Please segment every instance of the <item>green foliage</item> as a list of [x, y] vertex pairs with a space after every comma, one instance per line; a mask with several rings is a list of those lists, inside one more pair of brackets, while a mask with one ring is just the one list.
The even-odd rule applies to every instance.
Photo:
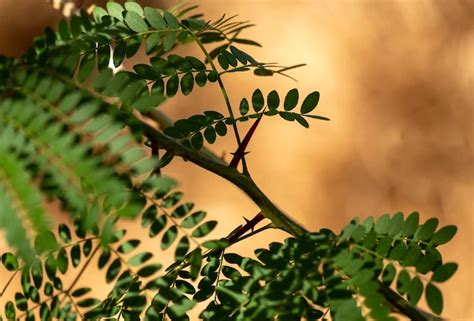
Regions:
[[[330, 313], [333, 320], [394, 320], [390, 310], [399, 303], [412, 312], [423, 295], [433, 313], [441, 314], [444, 300], [438, 286], [457, 271], [457, 263], [443, 261], [437, 247], [450, 241], [456, 232], [455, 226], [438, 227], [438, 219], [430, 219], [420, 226], [417, 212], [405, 217], [400, 213], [352, 222], [338, 235], [326, 229], [311, 234], [285, 217], [246, 175], [245, 148], [262, 116], [276, 116], [309, 128], [307, 118], [330, 120], [323, 116], [312, 114], [321, 99], [318, 91], [303, 95], [295, 87], [283, 95], [275, 90], [265, 93], [256, 88], [249, 97], [240, 99], [237, 118], [222, 79], [237, 72], [251, 71], [257, 76], [287, 75], [287, 71], [303, 65], [286, 66], [258, 61], [242, 49], [243, 45], [260, 46], [256, 41], [241, 37], [241, 32], [253, 25], [224, 16], [214, 22], [194, 13], [195, 6], [178, 5], [165, 11], [127, 1], [124, 5], [114, 2], [60, 22], [56, 31], [49, 29], [20, 60], [0, 56], [0, 225], [12, 250], [1, 254], [2, 280], [0, 320], [75, 320], [80, 319], [169, 320], [189, 320], [188, 312], [196, 306], [205, 306], [200, 315], [203, 320], [322, 320]], [[193, 203], [183, 201], [184, 194], [175, 189], [175, 181], [162, 175], [160, 170], [176, 157], [182, 157], [231, 181], [248, 194], [263, 211], [224, 238], [210, 238], [217, 224], [203, 211], [195, 210]], [[215, 82], [223, 94], [227, 110], [209, 110], [169, 124], [160, 117], [159, 105], [178, 95], [186, 95]], [[294, 234], [283, 243], [271, 243], [268, 249], [255, 250], [256, 258], [244, 257], [230, 251], [232, 245], [271, 226]], [[206, 146], [233, 131], [241, 154], [244, 174], [206, 150]], [[96, 263], [110, 291], [106, 298], [97, 298], [92, 284], [79, 283], [91, 265]], [[47, 213], [54, 201], [72, 222], [54, 227]], [[149, 63], [134, 64], [133, 70], [117, 71], [124, 61], [135, 56], [143, 45]], [[203, 57], [183, 56], [172, 53], [175, 47], [192, 43], [200, 47]], [[172, 253], [170, 263], [141, 246], [146, 236], [157, 240], [156, 250], [159, 254]], [[238, 124], [253, 121], [252, 132], [240, 142]], [[143, 238], [130, 234], [133, 221], [143, 230]], [[271, 224], [254, 231], [255, 226], [263, 217], [272, 220]], [[8, 293], [13, 282], [19, 283], [18, 292]], [[399, 296], [395, 303], [386, 291]], [[162, 131], [149, 124], [155, 121]], [[62, 282], [67, 275], [73, 282]]]

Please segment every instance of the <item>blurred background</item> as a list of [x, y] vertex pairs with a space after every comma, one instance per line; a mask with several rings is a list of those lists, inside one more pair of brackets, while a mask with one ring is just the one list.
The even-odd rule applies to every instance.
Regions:
[[[296, 86], [304, 96], [314, 90], [321, 92], [320, 104], [314, 112], [331, 118], [331, 122], [311, 121], [309, 129], [275, 118], [264, 119], [250, 145], [247, 158], [252, 176], [273, 201], [310, 230], [328, 227], [338, 231], [355, 216], [362, 218], [386, 213], [419, 211], [423, 218], [438, 217], [442, 225], [455, 224], [459, 229], [456, 239], [440, 249], [447, 260], [461, 264], [457, 274], [441, 288], [445, 296], [444, 316], [451, 320], [473, 320], [473, 260], [474, 132], [473, 128], [474, 86], [474, 1], [401, 0], [207, 0], [195, 1], [208, 18], [216, 19], [223, 14], [239, 14], [240, 19], [253, 21], [257, 26], [245, 33], [246, 37], [259, 41], [264, 48], [244, 48], [258, 60], [286, 64], [308, 63], [306, 67], [291, 72], [298, 82], [283, 77], [261, 78], [250, 74], [230, 75], [223, 79], [235, 107], [243, 97], [250, 97], [254, 89], [259, 88], [265, 93], [276, 88], [281, 94]], [[226, 233], [243, 222], [242, 216], [251, 217], [259, 210], [245, 195], [227, 182], [192, 165], [178, 160], [164, 170], [165, 174], [177, 178], [187, 198], [220, 221], [220, 233]], [[43, 0], [0, 0], [0, 54], [18, 56], [31, 45], [34, 36], [40, 35], [46, 26], [55, 26], [62, 15]], [[180, 96], [164, 104], [163, 110], [175, 119], [210, 109], [225, 111], [224, 101], [217, 87], [207, 86], [186, 97]], [[264, 247], [271, 241], [286, 237], [283, 233], [270, 231], [237, 246], [248, 255], [257, 247]], [[229, 155], [236, 147], [231, 136], [212, 146], [218, 155]], [[138, 2], [159, 7], [169, 7], [174, 1], [150, 1]], [[201, 55], [194, 45], [179, 49], [180, 53]], [[0, 242], [0, 251], [6, 247]], [[94, 1], [85, 2], [86, 7]]]

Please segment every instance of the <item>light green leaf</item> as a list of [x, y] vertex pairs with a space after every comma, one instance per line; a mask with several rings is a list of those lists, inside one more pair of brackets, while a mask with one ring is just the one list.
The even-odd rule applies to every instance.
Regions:
[[125, 20], [126, 24], [130, 27], [130, 29], [138, 33], [146, 32], [148, 30], [148, 26], [141, 16], [137, 13], [133, 11], [127, 11], [125, 15]]

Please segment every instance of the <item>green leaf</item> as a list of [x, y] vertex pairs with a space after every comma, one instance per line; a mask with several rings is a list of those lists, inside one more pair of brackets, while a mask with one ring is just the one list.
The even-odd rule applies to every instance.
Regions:
[[295, 88], [289, 91], [285, 97], [284, 104], [284, 110], [286, 111], [290, 111], [295, 108], [298, 102], [299, 98], [299, 93], [297, 89]]
[[457, 231], [457, 227], [453, 225], [449, 225], [443, 227], [436, 232], [431, 239], [430, 242], [431, 243], [435, 245], [440, 245], [444, 244], [448, 242], [453, 238]]
[[2, 255], [1, 259], [4, 266], [8, 271], [14, 271], [18, 269], [19, 267], [18, 261], [14, 254], [10, 252], [7, 252]]
[[199, 274], [201, 268], [203, 256], [202, 258], [202, 252], [200, 248], [199, 248], [191, 252], [190, 256], [189, 261], [191, 265], [190, 274], [192, 280], [196, 280]]
[[102, 269], [108, 262], [111, 256], [110, 250], [105, 250], [100, 256], [98, 261], [98, 265], [99, 269]]
[[139, 111], [143, 112], [147, 112], [152, 110], [157, 107], [162, 103], [165, 101], [165, 97], [163, 95], [159, 94], [157, 95], [150, 95], [152, 96], [147, 95], [140, 97], [134, 104], [134, 105]]
[[439, 315], [442, 312], [443, 308], [443, 298], [441, 293], [439, 289], [431, 283], [428, 283], [426, 287], [425, 294], [426, 301], [432, 312]]
[[126, 10], [135, 12], [139, 15], [141, 16], [144, 14], [144, 10], [143, 9], [137, 2], [129, 1], [127, 2], [125, 2], [124, 6]]
[[33, 279], [34, 286], [37, 288], [40, 288], [42, 284], [43, 278], [43, 270], [41, 262], [38, 260], [34, 262], [31, 267], [31, 275]]
[[149, 232], [149, 236], [152, 237], [154, 237], [160, 233], [166, 225], [167, 219], [165, 215], [161, 215], [158, 219], [154, 221], [150, 228]]
[[301, 115], [294, 113], [293, 112], [293, 116], [296, 121], [301, 125], [306, 128], [309, 128], [309, 124]]
[[133, 257], [128, 260], [128, 264], [131, 266], [136, 266], [141, 265], [146, 262], [153, 257], [153, 254], [149, 252], [143, 252], [133, 256]]
[[161, 243], [160, 245], [162, 250], [165, 250], [169, 248], [176, 239], [177, 238], [178, 230], [176, 226], [174, 225], [173, 225], [165, 232], [162, 238]]
[[163, 39], [163, 50], [166, 52], [170, 51], [174, 46], [176, 42], [176, 32], [170, 32], [165, 35]]
[[240, 103], [240, 105], [239, 110], [241, 115], [246, 115], [248, 113], [249, 109], [249, 104], [246, 98], [243, 98]]
[[90, 292], [91, 290], [91, 288], [89, 287], [81, 287], [83, 288], [79, 288], [73, 291], [71, 294], [74, 297], [80, 297]]
[[180, 26], [179, 21], [174, 15], [167, 11], [164, 11], [163, 14], [164, 19], [166, 22], [169, 28], [174, 29], [178, 29]]
[[279, 113], [278, 111], [278, 115], [282, 118], [287, 121], [294, 121], [295, 119], [294, 115], [296, 115], [293, 113], [284, 111], [280, 111]]
[[444, 282], [451, 278], [456, 271], [457, 271], [458, 265], [458, 264], [451, 262], [441, 265], [435, 269], [433, 274], [431, 278], [431, 281], [438, 282]]
[[111, 264], [107, 270], [106, 275], [106, 282], [109, 283], [113, 281], [117, 276], [119, 273], [121, 269], [121, 260], [118, 258], [116, 258]]
[[16, 318], [16, 313], [15, 309], [14, 304], [12, 301], [8, 301], [5, 305], [5, 317], [9, 320], [15, 320]]
[[126, 254], [132, 251], [138, 247], [140, 245], [141, 241], [137, 239], [132, 239], [134, 240], [128, 240], [121, 244], [117, 250], [119, 253]]
[[64, 274], [67, 272], [69, 260], [67, 254], [66, 250], [63, 248], [61, 248], [58, 253], [56, 258], [56, 262], [58, 270], [63, 274]]
[[141, 277], [147, 277], [152, 275], [160, 270], [162, 266], [161, 264], [156, 263], [154, 264], [147, 265], [138, 270], [137, 274]]
[[211, 250], [220, 250], [224, 249], [230, 245], [230, 243], [228, 240], [222, 239], [220, 240], [214, 240], [203, 242], [202, 245], [204, 247]]
[[194, 204], [189, 202], [181, 205], [176, 208], [171, 215], [172, 215], [173, 218], [182, 218], [184, 217], [193, 209], [194, 205]]
[[404, 220], [403, 213], [399, 212], [398, 212], [391, 218], [390, 223], [388, 234], [394, 236], [400, 233], [402, 230], [404, 224]]
[[421, 250], [418, 245], [412, 245], [411, 247], [406, 254], [403, 259], [403, 265], [406, 266], [416, 266], [417, 263], [421, 256], [422, 255]]
[[435, 231], [439, 221], [435, 218], [431, 218], [426, 221], [417, 231], [414, 236], [415, 240], [427, 241], [428, 240], [432, 237]]
[[216, 221], [209, 221], [205, 223], [204, 223], [198, 227], [194, 230], [193, 231], [191, 235], [196, 238], [203, 237], [207, 235], [216, 227], [217, 223]]
[[278, 94], [276, 90], [274, 90], [270, 92], [267, 97], [267, 103], [270, 110], [275, 109], [277, 109], [280, 103], [280, 99]]
[[91, 54], [88, 54], [82, 58], [80, 68], [79, 66], [78, 79], [81, 82], [83, 82], [89, 78], [95, 67], [96, 62], [95, 59], [95, 55]]
[[407, 218], [404, 223], [402, 231], [402, 235], [405, 237], [411, 237], [416, 231], [418, 227], [419, 223], [419, 213], [416, 212], [412, 212]]
[[227, 70], [229, 67], [229, 63], [227, 59], [226, 59], [224, 55], [221, 54], [217, 56], [219, 64], [222, 68], [222, 69]]
[[389, 214], [385, 214], [380, 217], [379, 218], [376, 223], [374, 228], [377, 233], [380, 234], [386, 234], [388, 231], [390, 223], [390, 218]]
[[178, 90], [179, 86], [179, 79], [177, 75], [176, 74], [169, 78], [166, 88], [166, 93], [168, 97], [172, 97], [175, 96]]
[[206, 84], [207, 80], [207, 76], [206, 71], [201, 71], [196, 74], [195, 79], [196, 84], [200, 87], [204, 87]]
[[258, 89], [254, 91], [252, 95], [252, 103], [253, 109], [257, 112], [258, 112], [263, 108], [264, 104], [264, 98], [262, 93], [260, 89]]
[[201, 132], [196, 132], [191, 138], [191, 143], [193, 148], [197, 150], [201, 149], [203, 145], [203, 134], [202, 136]]
[[397, 280], [397, 289], [400, 294], [403, 294], [407, 292], [411, 283], [411, 280], [409, 274], [406, 270], [402, 270], [399, 274]]
[[319, 101], [320, 96], [319, 92], [315, 91], [308, 95], [303, 102], [300, 110], [302, 114], [306, 114], [314, 110], [317, 105]]
[[215, 129], [211, 126], [208, 127], [207, 126], [204, 132], [204, 136], [206, 140], [209, 144], [213, 144], [216, 140], [216, 133]]
[[216, 133], [221, 137], [226, 135], [227, 133], [227, 128], [226, 124], [222, 121], [220, 122], [218, 122], [215, 126]]
[[190, 94], [192, 92], [194, 85], [194, 78], [192, 73], [191, 72], [187, 72], [181, 79], [181, 88], [182, 92], [185, 96]]
[[417, 304], [420, 299], [423, 292], [423, 284], [419, 278], [417, 277], [416, 277], [412, 279], [408, 288], [407, 294], [409, 302], [414, 306]]
[[159, 34], [160, 33], [151, 33], [146, 39], [146, 54], [149, 55], [156, 49], [160, 42], [161, 38]]
[[124, 8], [119, 3], [113, 2], [108, 2], [106, 6], [108, 11], [109, 15], [114, 17], [122, 21], [123, 19], [123, 14]]
[[81, 258], [81, 253], [80, 246], [78, 245], [74, 245], [71, 249], [71, 258], [72, 264], [75, 268], [76, 267], [79, 265]]
[[157, 9], [149, 7], [145, 7], [144, 12], [145, 17], [149, 24], [154, 28], [158, 30], [164, 29], [166, 27], [166, 23], [159, 11]]
[[187, 236], [183, 236], [178, 243], [177, 248], [176, 246], [175, 256], [176, 260], [180, 260], [184, 258], [184, 257], [187, 253], [189, 251], [190, 245], [189, 241]]
[[182, 227], [185, 228], [192, 228], [196, 226], [198, 224], [205, 218], [207, 213], [203, 211], [199, 211], [194, 213], [185, 219], [181, 224]]
[[130, 27], [130, 29], [138, 33], [140, 33], [148, 31], [148, 26], [141, 16], [136, 12], [132, 11], [126, 11], [125, 17], [125, 21], [128, 26]]

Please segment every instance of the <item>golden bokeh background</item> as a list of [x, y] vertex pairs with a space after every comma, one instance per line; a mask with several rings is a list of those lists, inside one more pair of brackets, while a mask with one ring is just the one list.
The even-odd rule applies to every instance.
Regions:
[[[456, 239], [441, 249], [446, 260], [459, 262], [460, 267], [456, 275], [441, 287], [445, 296], [444, 316], [450, 320], [474, 320], [473, 297], [473, 249], [474, 143], [473, 119], [474, 96], [474, 1], [403, 0], [206, 0], [198, 2], [208, 18], [218, 18], [222, 13], [239, 14], [239, 18], [255, 22], [257, 26], [244, 34], [262, 43], [263, 48], [248, 48], [249, 53], [260, 61], [275, 61], [288, 65], [304, 62], [308, 65], [291, 73], [299, 82], [282, 77], [262, 78], [246, 74], [226, 76], [224, 82], [235, 105], [244, 97], [250, 97], [254, 89], [260, 88], [265, 92], [275, 89], [282, 93], [296, 86], [304, 95], [317, 89], [322, 95], [316, 112], [331, 118], [331, 122], [312, 121], [309, 129], [274, 118], [263, 120], [249, 147], [248, 163], [254, 180], [283, 209], [312, 231], [326, 226], [338, 231], [353, 217], [379, 216], [384, 213], [419, 211], [423, 218], [438, 217], [442, 225], [455, 224], [459, 229]], [[212, 217], [221, 219], [219, 230], [224, 234], [243, 222], [242, 216], [250, 217], [257, 212], [257, 207], [241, 192], [227, 182], [189, 163], [177, 161], [164, 172], [178, 179], [187, 199], [209, 212]], [[55, 26], [61, 15], [42, 0], [0, 0], [0, 54], [18, 55], [31, 45], [33, 36], [41, 34], [46, 25]], [[212, 85], [184, 97], [180, 96], [161, 107], [173, 118], [186, 117], [201, 110], [214, 109], [224, 111], [224, 102], [217, 87]], [[248, 254], [276, 239], [281, 239], [285, 234], [271, 231], [238, 245], [238, 249]], [[227, 155], [235, 149], [234, 139], [227, 137], [211, 147], [217, 153]], [[192, 45], [179, 49], [181, 53], [200, 55], [198, 49]], [[164, 7], [171, 5], [173, 1], [150, 1], [138, 2]]]

